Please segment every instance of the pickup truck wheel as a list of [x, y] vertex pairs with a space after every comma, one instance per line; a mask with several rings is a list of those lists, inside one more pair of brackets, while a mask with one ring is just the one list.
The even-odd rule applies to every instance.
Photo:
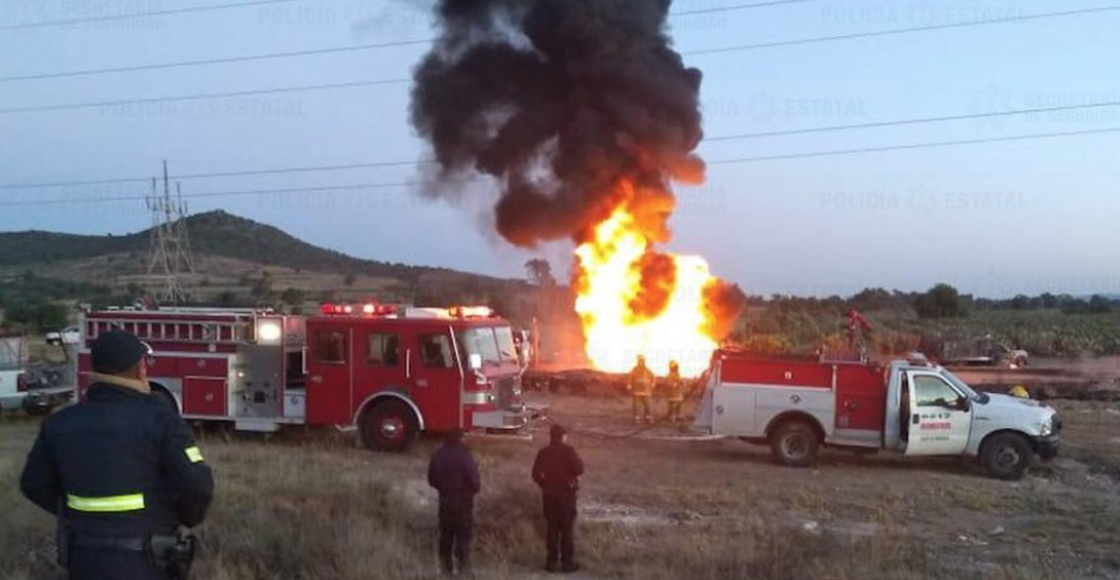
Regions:
[[993, 436], [985, 441], [982, 447], [980, 459], [986, 470], [994, 477], [1004, 480], [1017, 480], [1022, 478], [1028, 465], [1031, 455], [1031, 448], [1029, 443], [1023, 436], [1013, 433], [1002, 433]]
[[401, 452], [407, 450], [417, 435], [418, 431], [416, 420], [411, 409], [401, 401], [389, 400], [375, 405], [363, 413], [359, 426], [362, 442], [369, 449], [378, 451]]
[[811, 465], [815, 460], [820, 443], [816, 432], [813, 427], [803, 421], [791, 421], [778, 426], [772, 434], [770, 440], [772, 456], [775, 461], [782, 465], [797, 467], [805, 467]]

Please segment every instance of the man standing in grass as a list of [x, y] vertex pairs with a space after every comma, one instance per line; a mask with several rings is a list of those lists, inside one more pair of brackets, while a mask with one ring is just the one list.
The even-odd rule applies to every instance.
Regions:
[[532, 469], [532, 478], [542, 490], [544, 514], [547, 521], [547, 552], [546, 569], [550, 572], [556, 571], [559, 559], [562, 572], [573, 572], [580, 569], [574, 558], [574, 525], [577, 514], [578, 477], [584, 472], [583, 462], [572, 446], [566, 443], [566, 431], [561, 425], [553, 425], [550, 430], [550, 444], [539, 451]]
[[195, 526], [203, 522], [213, 495], [213, 477], [189, 428], [173, 409], [152, 394], [147, 378], [150, 348], [131, 333], [116, 330], [100, 334], [91, 350], [93, 372], [85, 400], [46, 419], [28, 457], [21, 479], [21, 490], [26, 497], [58, 518], [58, 562], [69, 569], [70, 580], [181, 580], [187, 577], [194, 554], [195, 538], [183, 532], [181, 526]]
[[428, 477], [429, 484], [439, 492], [439, 553], [443, 572], [449, 575], [454, 574], [457, 560], [459, 574], [467, 575], [471, 574], [470, 547], [473, 524], [473, 509], [474, 497], [480, 490], [480, 475], [473, 456], [463, 444], [464, 431], [457, 428], [449, 433], [442, 447], [434, 453], [429, 464]]

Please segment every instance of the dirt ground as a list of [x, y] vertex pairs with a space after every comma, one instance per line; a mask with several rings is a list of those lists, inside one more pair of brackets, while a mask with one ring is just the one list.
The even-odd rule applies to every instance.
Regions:
[[[532, 401], [550, 406], [553, 419], [573, 429], [571, 439], [588, 464], [582, 483], [578, 548], [585, 569], [573, 578], [707, 579], [820, 579], [909, 578], [1057, 579], [1120, 578], [1120, 402], [1051, 400], [1064, 419], [1064, 448], [1058, 460], [1033, 467], [1024, 480], [1010, 483], [990, 479], [968, 459], [914, 460], [826, 451], [815, 468], [795, 469], [771, 465], [767, 449], [734, 440], [683, 440], [677, 430], [660, 426], [631, 436], [628, 401], [614, 397], [537, 394]], [[199, 441], [216, 473], [219, 495], [202, 533], [204, 552], [196, 577], [237, 580], [273, 578], [435, 578], [434, 495], [423, 478], [427, 457], [439, 442], [423, 440], [407, 455], [382, 455], [358, 449], [351, 439], [333, 432], [289, 433], [267, 439], [206, 431]], [[543, 578], [539, 498], [529, 479], [529, 467], [548, 425], [540, 424], [525, 437], [483, 436], [468, 439], [483, 472], [484, 491], [477, 504], [476, 560], [480, 578]], [[0, 575], [0, 579], [50, 578], [57, 572], [49, 562], [51, 521], [19, 497], [15, 481], [38, 424], [28, 420], [0, 420]]]

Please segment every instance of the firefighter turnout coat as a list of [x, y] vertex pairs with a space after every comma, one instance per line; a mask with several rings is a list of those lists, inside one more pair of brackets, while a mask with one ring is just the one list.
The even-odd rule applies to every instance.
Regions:
[[128, 388], [100, 382], [90, 386], [85, 401], [62, 410], [46, 419], [29, 455], [21, 480], [22, 494], [43, 509], [61, 518], [71, 549], [105, 544], [106, 539], [120, 541], [122, 546], [149, 541], [155, 535], [175, 535], [180, 525], [195, 526], [203, 522], [213, 494], [213, 477], [186, 423], [164, 402], [152, 395]]

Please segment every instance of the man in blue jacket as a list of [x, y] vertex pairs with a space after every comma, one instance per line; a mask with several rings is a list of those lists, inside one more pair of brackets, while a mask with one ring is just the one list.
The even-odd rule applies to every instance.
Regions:
[[186, 577], [194, 551], [194, 538], [180, 533], [180, 527], [200, 525], [206, 515], [213, 493], [213, 478], [187, 424], [167, 405], [151, 393], [146, 374], [149, 348], [131, 333], [117, 330], [100, 335], [91, 350], [93, 372], [85, 401], [67, 408], [46, 419], [30, 453], [21, 478], [21, 490], [27, 498], [59, 519], [58, 548], [60, 563], [68, 567], [71, 580], [101, 579], [132, 580], [178, 580]]
[[550, 572], [556, 571], [559, 559], [563, 573], [574, 572], [580, 569], [574, 558], [574, 525], [577, 514], [578, 477], [583, 474], [584, 464], [574, 448], [566, 442], [566, 431], [561, 425], [553, 425], [550, 429], [550, 443], [539, 451], [532, 468], [532, 478], [542, 490], [544, 515], [547, 521], [547, 552], [546, 569]]
[[470, 546], [473, 524], [473, 509], [474, 497], [480, 490], [480, 475], [474, 459], [463, 443], [464, 432], [456, 427], [446, 438], [443, 445], [431, 457], [428, 473], [429, 485], [439, 491], [439, 553], [444, 574], [455, 574], [454, 562], [458, 563], [458, 572], [465, 575], [471, 573], [470, 556]]

